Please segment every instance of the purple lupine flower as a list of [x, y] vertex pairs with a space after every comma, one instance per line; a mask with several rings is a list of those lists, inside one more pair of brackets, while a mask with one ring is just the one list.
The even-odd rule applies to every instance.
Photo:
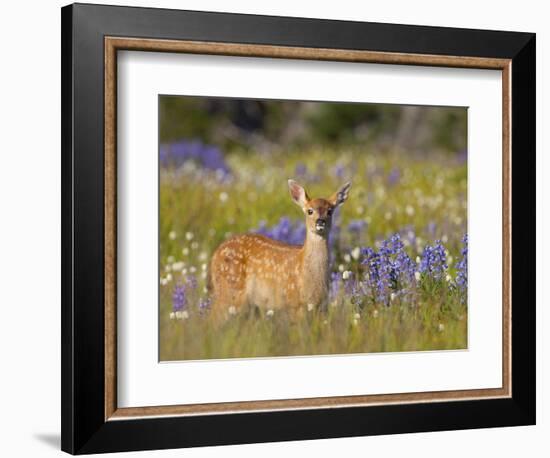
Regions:
[[399, 182], [401, 175], [399, 168], [395, 167], [390, 172], [387, 179], [390, 186], [394, 186], [395, 185]]
[[197, 140], [190, 141], [186, 140], [181, 140], [174, 142], [161, 145], [159, 153], [161, 165], [165, 167], [171, 166], [176, 168], [181, 166], [188, 161], [193, 161], [206, 169], [218, 172], [223, 176], [229, 175], [231, 172], [225, 161], [222, 151], [216, 146], [210, 145], [206, 145]]
[[394, 289], [401, 284], [401, 286], [408, 286], [414, 279], [415, 264], [405, 251], [404, 249], [404, 245], [399, 234], [393, 234], [388, 240], [384, 240], [379, 251], [386, 265], [386, 268]]
[[430, 222], [427, 227], [427, 231], [430, 236], [430, 237], [435, 238], [435, 237], [437, 226], [435, 222]]
[[345, 271], [343, 275], [348, 274], [345, 276], [344, 287], [345, 291], [348, 296], [352, 296], [356, 295], [357, 290], [356, 283], [353, 273], [349, 271]]
[[387, 291], [390, 287], [389, 281], [383, 268], [380, 254], [370, 247], [366, 247], [363, 251], [364, 258], [362, 263], [366, 268], [364, 277], [366, 289], [372, 292], [374, 300], [385, 302], [385, 296]]
[[174, 289], [172, 297], [173, 312], [178, 312], [184, 310], [187, 304], [186, 291], [185, 285], [181, 284], [177, 284]]
[[331, 302], [335, 300], [336, 300], [337, 297], [340, 291], [342, 280], [341, 274], [338, 272], [332, 272], [331, 274], [329, 288], [329, 297]]
[[295, 168], [295, 172], [296, 176], [304, 177], [307, 173], [307, 167], [306, 165], [302, 163], [298, 163]]
[[279, 223], [272, 228], [272, 234], [274, 239], [279, 240], [288, 240], [292, 231], [292, 225], [288, 217], [282, 217], [279, 221]]
[[305, 239], [306, 233], [305, 223], [301, 222], [292, 223], [288, 217], [282, 217], [277, 224], [269, 228], [264, 221], [260, 222], [259, 227], [253, 231], [255, 232], [264, 235], [272, 239], [295, 245], [302, 245]]
[[347, 227], [348, 231], [353, 233], [355, 234], [359, 234], [364, 231], [367, 227], [367, 225], [366, 221], [362, 220], [352, 220], [348, 225]]
[[429, 276], [436, 280], [440, 280], [444, 275], [447, 269], [445, 250], [440, 240], [436, 240], [434, 246], [426, 245], [423, 251], [419, 268], [420, 272]]
[[186, 278], [186, 286], [187, 286], [192, 289], [196, 289], [197, 287], [197, 280], [195, 276], [193, 275], [188, 275]]
[[345, 175], [346, 171], [346, 170], [345, 166], [341, 164], [337, 164], [334, 168], [334, 173], [335, 177], [340, 178], [338, 179], [343, 179]]
[[199, 314], [203, 315], [209, 312], [211, 304], [211, 299], [209, 298], [201, 298], [198, 304]]
[[401, 236], [408, 246], [413, 246], [413, 248], [416, 244], [416, 234], [413, 226], [407, 225], [400, 232]]
[[415, 263], [408, 255], [404, 249], [404, 245], [399, 234], [394, 234], [388, 239], [383, 241], [378, 252], [369, 247], [363, 250], [364, 258], [362, 264], [366, 266], [365, 277], [365, 287], [372, 292], [373, 296], [376, 300], [389, 305], [391, 294], [400, 289], [405, 289], [410, 287], [414, 284], [415, 272]]
[[464, 290], [467, 289], [468, 277], [468, 236], [469, 235], [465, 234], [462, 239], [463, 247], [461, 251], [462, 258], [457, 265], [457, 269], [456, 282], [460, 289]]

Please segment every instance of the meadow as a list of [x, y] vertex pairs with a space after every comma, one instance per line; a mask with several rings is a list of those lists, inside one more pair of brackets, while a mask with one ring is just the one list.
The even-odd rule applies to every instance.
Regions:
[[[266, 154], [235, 148], [224, 154], [216, 147], [196, 141], [180, 141], [160, 146], [160, 274], [159, 307], [160, 361], [180, 360], [459, 349], [467, 348], [467, 165], [463, 155], [438, 153], [412, 154], [396, 149], [379, 154], [372, 146], [327, 146], [279, 149]], [[287, 186], [289, 177], [299, 181], [313, 197], [328, 196], [347, 180], [353, 183], [348, 201], [336, 213], [329, 242], [331, 251], [331, 286], [328, 307], [322, 310], [306, 310], [297, 321], [283, 312], [269, 310], [237, 313], [228, 306], [227, 320], [211, 320], [206, 280], [210, 257], [218, 245], [233, 234], [256, 232], [293, 244], [302, 244], [305, 234], [303, 213], [291, 200]]]

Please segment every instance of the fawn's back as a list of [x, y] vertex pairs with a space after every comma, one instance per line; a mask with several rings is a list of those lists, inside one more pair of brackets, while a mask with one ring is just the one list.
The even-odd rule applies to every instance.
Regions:
[[299, 273], [301, 264], [300, 259], [301, 247], [285, 244], [257, 234], [247, 234], [234, 237], [221, 244], [213, 255], [210, 268], [211, 282], [213, 287], [214, 303], [220, 306], [233, 306], [237, 308], [253, 305], [267, 309], [275, 309], [283, 306], [296, 307], [300, 305], [299, 291], [303, 290]]

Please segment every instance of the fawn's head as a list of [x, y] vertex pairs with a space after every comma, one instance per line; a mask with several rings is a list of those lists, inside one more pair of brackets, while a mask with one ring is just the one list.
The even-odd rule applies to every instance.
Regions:
[[291, 196], [294, 202], [301, 207], [306, 217], [306, 226], [308, 231], [323, 237], [327, 237], [331, 229], [332, 217], [335, 208], [343, 203], [347, 199], [349, 190], [351, 186], [349, 182], [344, 185], [328, 199], [320, 198], [310, 199], [306, 191], [303, 187], [293, 180], [288, 180], [288, 184]]

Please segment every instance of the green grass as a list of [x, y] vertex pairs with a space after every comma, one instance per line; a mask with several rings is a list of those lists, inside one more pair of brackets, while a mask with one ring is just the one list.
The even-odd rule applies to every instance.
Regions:
[[[448, 274], [453, 278], [460, 253], [462, 235], [467, 232], [466, 208], [467, 166], [448, 156], [434, 154], [418, 157], [400, 153], [375, 154], [367, 149], [312, 149], [305, 151], [290, 151], [267, 155], [236, 152], [226, 158], [235, 174], [231, 180], [219, 181], [213, 173], [187, 165], [177, 171], [164, 169], [161, 173], [160, 200], [160, 230], [161, 276], [159, 318], [161, 360], [201, 359], [451, 349], [467, 348], [467, 307], [463, 298], [444, 281], [439, 284], [422, 283], [412, 300], [396, 300], [388, 306], [376, 303], [369, 297], [354, 299], [342, 292], [326, 311], [306, 311], [297, 319], [277, 311], [269, 317], [264, 310], [239, 314], [219, 323], [197, 310], [198, 301], [205, 296], [205, 268], [215, 248], [230, 235], [252, 231], [262, 220], [272, 225], [285, 215], [298, 222], [303, 216], [291, 200], [287, 188], [287, 178], [294, 178], [306, 187], [311, 197], [327, 197], [346, 181], [351, 180], [353, 184], [348, 201], [342, 206], [339, 217], [342, 229], [332, 270], [337, 272], [339, 267], [360, 274], [360, 262], [348, 256], [354, 247], [374, 246], [397, 231], [414, 231], [417, 243], [405, 247], [412, 259], [421, 254], [425, 244], [442, 239], [450, 257]], [[171, 319], [173, 287], [191, 275], [197, 279], [197, 287], [188, 293], [185, 319]], [[346, 230], [348, 222], [359, 219], [368, 223], [367, 229], [357, 236]], [[296, 164], [306, 164], [309, 174], [302, 178], [295, 175]], [[344, 166], [344, 177], [334, 176], [335, 165]], [[399, 170], [399, 179], [393, 181], [388, 177], [396, 166]]]

